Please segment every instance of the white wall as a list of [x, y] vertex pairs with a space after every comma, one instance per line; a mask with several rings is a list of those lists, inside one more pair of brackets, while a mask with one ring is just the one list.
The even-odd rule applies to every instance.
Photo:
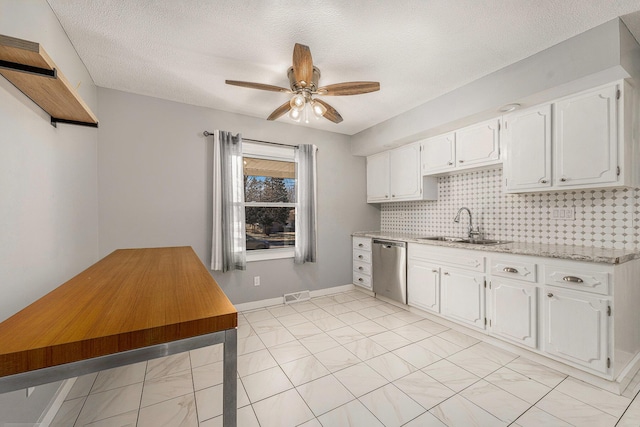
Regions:
[[[45, 113], [4, 78], [0, 78], [0, 321], [4, 320], [97, 261], [97, 130], [60, 124], [57, 129], [50, 125], [49, 116]], [[0, 0], [0, 33], [40, 43], [56, 63], [61, 71], [74, 86], [79, 85], [79, 93], [97, 115], [97, 89], [45, 0]], [[35, 423], [57, 389], [57, 385], [38, 387], [33, 396], [27, 399], [22, 391], [0, 395], [0, 422], [12, 422]]]
[[[192, 246], [206, 266], [210, 266], [212, 184], [211, 160], [213, 140], [202, 135], [203, 130], [220, 129], [242, 134], [246, 138], [290, 144], [311, 143], [318, 145], [318, 217], [318, 263], [295, 266], [292, 259], [277, 260], [249, 263], [246, 272], [215, 273], [214, 277], [234, 304], [277, 297], [287, 293], [305, 289], [313, 290], [348, 284], [352, 281], [351, 247], [350, 232], [379, 228], [379, 210], [366, 204], [365, 175], [365, 160], [350, 154], [349, 137], [343, 135], [245, 116], [107, 89], [99, 88], [100, 127], [99, 134], [99, 251], [101, 257], [119, 248], [185, 245]], [[254, 275], [261, 275], [261, 286], [253, 287]]]

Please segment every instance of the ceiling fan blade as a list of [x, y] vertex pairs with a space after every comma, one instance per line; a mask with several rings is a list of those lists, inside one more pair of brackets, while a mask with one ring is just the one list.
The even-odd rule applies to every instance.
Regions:
[[313, 63], [310, 50], [308, 46], [296, 43], [294, 47], [293, 58], [293, 70], [296, 81], [300, 87], [307, 87], [311, 85], [313, 78]]
[[226, 84], [232, 85], [249, 88], [262, 90], [278, 92], [291, 93], [292, 90], [272, 85], [258, 83], [230, 80], [225, 80]]
[[291, 102], [287, 101], [276, 109], [270, 115], [267, 119], [268, 120], [272, 121], [277, 119], [286, 113], [291, 109], [290, 103]]
[[324, 117], [329, 120], [337, 124], [338, 123], [342, 122], [343, 120], [342, 116], [331, 106], [327, 103], [319, 99], [315, 98], [314, 97], [314, 101], [324, 106], [327, 110], [323, 116]]
[[347, 95], [354, 95], [368, 93], [377, 91], [381, 88], [379, 82], [357, 81], [359, 82], [347, 82], [334, 84], [323, 87], [317, 89], [317, 93], [320, 95], [334, 96]]

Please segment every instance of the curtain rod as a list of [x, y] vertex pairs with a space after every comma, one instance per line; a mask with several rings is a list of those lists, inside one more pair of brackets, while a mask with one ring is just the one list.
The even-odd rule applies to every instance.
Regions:
[[[242, 138], [243, 141], [247, 141], [256, 143], [273, 145], [282, 146], [290, 148], [298, 149], [298, 147], [297, 146], [285, 144], [266, 141], [252, 139], [246, 138]], [[203, 133], [204, 137], [213, 136], [213, 133], [205, 130]]]

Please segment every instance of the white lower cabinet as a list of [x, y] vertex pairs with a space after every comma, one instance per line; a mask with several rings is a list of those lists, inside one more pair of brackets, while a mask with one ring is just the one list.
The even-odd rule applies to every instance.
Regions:
[[407, 291], [408, 305], [414, 306], [431, 312], [440, 313], [440, 267], [432, 263], [415, 259], [409, 259], [407, 273]]
[[548, 353], [575, 363], [604, 373], [610, 366], [608, 347], [609, 337], [608, 328], [610, 300], [596, 295], [590, 295], [583, 292], [573, 291], [547, 285], [544, 289], [545, 295], [543, 296], [545, 335], [544, 350]]
[[538, 333], [537, 328], [538, 317], [537, 312], [537, 289], [535, 285], [520, 283], [516, 281], [500, 278], [493, 278], [490, 285], [489, 296], [490, 315], [490, 334], [533, 348], [537, 348]]
[[368, 290], [372, 290], [372, 286], [371, 275], [372, 271], [371, 266], [371, 239], [367, 237], [352, 237], [353, 259], [352, 258], [353, 267], [353, 284]]
[[640, 334], [636, 333], [640, 320], [640, 288], [637, 283], [640, 272], [640, 259], [617, 264], [606, 264], [454, 248], [415, 243], [408, 243], [408, 272], [407, 283], [408, 305], [421, 309], [548, 357], [612, 381], [640, 355]]
[[484, 290], [485, 282], [485, 278], [484, 274], [467, 271], [451, 269], [443, 269], [441, 276], [441, 313], [445, 316], [457, 321], [464, 323], [475, 328], [485, 329], [485, 294]]

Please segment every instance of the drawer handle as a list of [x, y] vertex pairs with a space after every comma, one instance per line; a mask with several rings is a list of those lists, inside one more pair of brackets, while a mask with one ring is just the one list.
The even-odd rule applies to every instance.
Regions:
[[363, 267], [361, 266], [357, 268], [361, 271], [363, 271]]
[[358, 255], [359, 260], [360, 259], [363, 259], [363, 255]]
[[359, 247], [361, 248], [365, 246], [361, 243], [359, 243], [358, 246]]
[[448, 272], [444, 272], [443, 274], [448, 276], [450, 274]]
[[518, 273], [518, 270], [515, 268], [509, 267], [505, 267], [504, 269], [503, 267], [503, 272], [512, 273]]
[[578, 283], [583, 283], [583, 281], [581, 278], [573, 276], [564, 276], [562, 280], [567, 282]]
[[539, 182], [539, 183], [546, 184], [548, 181], [545, 179], [541, 179]]
[[555, 295], [553, 293], [549, 293], [546, 295], [550, 298], [551, 298]]

